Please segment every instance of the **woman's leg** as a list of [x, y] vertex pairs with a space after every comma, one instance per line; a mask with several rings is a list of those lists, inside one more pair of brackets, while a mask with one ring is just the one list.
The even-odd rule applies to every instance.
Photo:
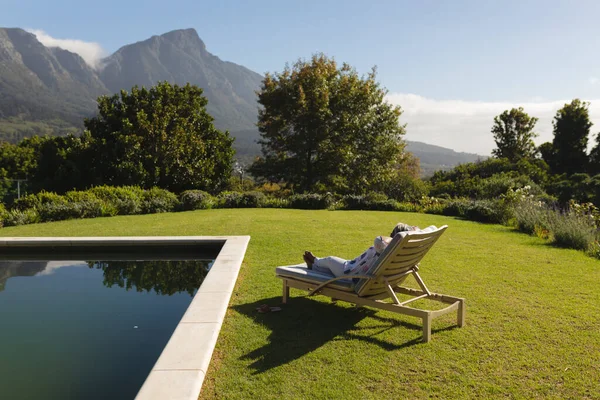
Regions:
[[312, 269], [316, 271], [326, 273], [330, 273], [337, 277], [344, 275], [344, 267], [347, 260], [333, 256], [323, 258], [315, 257], [313, 264]]

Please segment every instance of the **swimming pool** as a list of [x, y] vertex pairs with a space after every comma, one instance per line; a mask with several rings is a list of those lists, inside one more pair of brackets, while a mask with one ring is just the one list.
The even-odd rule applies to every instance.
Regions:
[[155, 238], [75, 238], [0, 239], [0, 257], [7, 261], [0, 261], [0, 319], [4, 328], [0, 330], [0, 383], [7, 398], [43, 398], [132, 399], [139, 390], [138, 398], [197, 398], [243, 257], [249, 237], [179, 237]]

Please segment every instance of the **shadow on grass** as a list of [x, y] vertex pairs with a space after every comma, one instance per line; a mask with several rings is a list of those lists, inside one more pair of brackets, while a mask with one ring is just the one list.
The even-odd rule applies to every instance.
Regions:
[[[421, 343], [422, 326], [395, 319], [378, 316], [377, 311], [366, 308], [348, 308], [329, 303], [325, 303], [305, 297], [295, 297], [290, 299], [287, 304], [281, 305], [282, 311], [263, 314], [257, 312], [256, 308], [263, 304], [276, 305], [280, 304], [280, 296], [232, 307], [238, 312], [251, 318], [255, 321], [271, 330], [268, 344], [252, 351], [241, 358], [254, 361], [250, 366], [256, 374], [264, 372], [272, 368], [288, 363], [313, 351], [333, 340], [358, 340], [379, 346], [386, 350], [395, 350]], [[389, 342], [376, 337], [389, 329], [409, 329], [419, 331], [416, 338], [400, 344]], [[367, 317], [374, 319], [376, 323], [364, 328], [355, 326]], [[437, 331], [453, 329], [449, 327]]]

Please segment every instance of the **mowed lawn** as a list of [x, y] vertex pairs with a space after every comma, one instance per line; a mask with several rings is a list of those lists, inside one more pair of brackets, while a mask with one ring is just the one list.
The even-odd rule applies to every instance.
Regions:
[[[578, 251], [553, 248], [541, 240], [497, 225], [487, 225], [445, 217], [411, 213], [350, 211], [312, 211], [265, 209], [230, 209], [78, 220], [0, 229], [1, 236], [236, 235], [251, 235], [250, 243], [201, 395], [201, 399], [346, 399], [436, 398], [443, 399], [487, 398], [546, 398], [567, 399], [600, 398], [600, 262]], [[303, 292], [292, 289], [292, 297], [279, 313], [258, 314], [254, 308], [264, 303], [274, 306], [281, 303], [281, 283], [274, 275], [274, 266], [300, 263], [303, 250], [311, 250], [318, 255], [356, 256], [371, 244], [375, 235], [388, 234], [398, 221], [424, 226], [448, 224], [449, 228], [421, 264], [421, 275], [431, 291], [467, 298], [466, 327], [456, 328], [454, 313], [434, 320], [431, 343], [421, 343], [421, 322], [415, 318], [366, 308], [355, 308], [345, 303], [332, 304], [330, 300], [319, 296], [307, 298]]]

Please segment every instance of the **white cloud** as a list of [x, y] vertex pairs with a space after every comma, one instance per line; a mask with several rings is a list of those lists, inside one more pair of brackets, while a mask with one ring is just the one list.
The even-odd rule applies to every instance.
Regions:
[[589, 82], [591, 85], [595, 85], [600, 83], [600, 79], [597, 77], [590, 77], [589, 80]]
[[65, 267], [86, 267], [89, 265], [84, 261], [49, 261], [46, 265], [45, 269], [35, 275], [37, 276], [50, 275], [60, 268]]
[[94, 68], [98, 68], [100, 60], [107, 55], [107, 52], [102, 48], [100, 44], [93, 42], [87, 42], [75, 39], [58, 39], [52, 37], [42, 30], [28, 29], [29, 32], [35, 35], [42, 44], [47, 47], [58, 47], [76, 53], [82, 57], [87, 64]]
[[[552, 121], [557, 110], [572, 100], [546, 101], [535, 99], [524, 103], [512, 102], [483, 102], [456, 100], [439, 100], [426, 98], [415, 94], [391, 93], [386, 96], [388, 102], [401, 106], [404, 111], [400, 119], [403, 123], [407, 123], [407, 133], [405, 139], [413, 141], [419, 141], [453, 149], [459, 151], [487, 155], [496, 147], [491, 130], [494, 116], [514, 107], [522, 107], [529, 115], [539, 118], [535, 131], [540, 135], [534, 140], [538, 145], [553, 139], [553, 131]], [[589, 137], [590, 146], [595, 143], [595, 137], [600, 128], [600, 99], [592, 100], [585, 100], [591, 103], [589, 109], [591, 119], [594, 124]]]

